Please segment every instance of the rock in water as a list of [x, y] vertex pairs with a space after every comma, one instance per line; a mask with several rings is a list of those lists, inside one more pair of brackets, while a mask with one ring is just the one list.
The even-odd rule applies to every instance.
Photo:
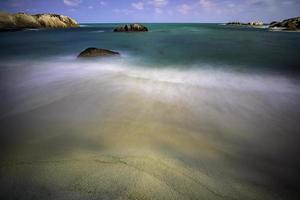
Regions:
[[114, 32], [147, 32], [148, 30], [148, 28], [140, 24], [129, 24], [131, 25], [126, 25], [123, 27], [118, 27], [114, 29]]
[[1, 12], [3, 13], [0, 13], [0, 30], [4, 31], [15, 30], [20, 30], [28, 28], [60, 28], [77, 27], [79, 26], [77, 22], [73, 19], [63, 15], [51, 14], [41, 14], [31, 15], [24, 13], [19, 13], [15, 14], [5, 13]]
[[256, 27], [260, 27], [264, 25], [265, 24], [261, 21], [253, 21], [251, 22], [246, 23], [240, 22], [229, 22], [225, 24], [228, 25], [234, 25], [241, 26]]
[[88, 48], [81, 52], [78, 56], [79, 58], [96, 57], [101, 57], [113, 56], [117, 56], [121, 55], [117, 52], [112, 51], [110, 50], [97, 48], [91, 47], [92, 48]]

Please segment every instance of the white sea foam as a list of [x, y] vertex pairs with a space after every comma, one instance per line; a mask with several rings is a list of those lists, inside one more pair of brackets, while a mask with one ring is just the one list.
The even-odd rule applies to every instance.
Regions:
[[98, 30], [96, 31], [91, 31], [91, 33], [101, 33], [106, 32], [102, 30]]
[[[236, 71], [226, 70], [226, 67], [222, 68], [214, 69], [210, 66], [206, 65], [190, 68], [192, 69], [178, 69], [178, 67], [166, 66], [162, 68], [154, 67], [154, 68], [136, 65], [126, 62], [122, 59], [113, 60], [107, 59], [91, 60], [93, 61], [80, 60], [74, 59], [74, 56], [66, 56], [51, 60], [35, 62], [25, 62], [26, 66], [22, 66], [23, 70], [27, 70], [30, 77], [23, 76], [23, 81], [37, 81], [37, 84], [45, 80], [54, 81], [61, 78], [61, 75], [65, 73], [69, 75], [69, 78], [76, 80], [76, 78], [90, 75], [101, 74], [96, 78], [100, 78], [102, 73], [110, 73], [113, 75], [121, 75], [133, 79], [144, 79], [145, 81], [158, 82], [173, 84], [180, 84], [190, 86], [209, 88], [230, 89], [234, 90], [251, 91], [289, 92], [300, 92], [298, 83], [289, 77], [280, 74], [252, 73], [234, 72]], [[7, 64], [4, 65], [8, 68], [12, 68], [17, 66], [21, 67], [23, 61]], [[36, 77], [42, 80], [36, 80], [31, 77]]]
[[[211, 66], [191, 67], [188, 71], [170, 66], [164, 68], [140, 66], [128, 58], [82, 60], [70, 56], [40, 61], [26, 61], [1, 64], [0, 83], [0, 118], [4, 141], [15, 141], [15, 145], [9, 146], [10, 153], [18, 158], [34, 160], [43, 160], [59, 156], [58, 160], [79, 160], [83, 157], [90, 158], [91, 154], [98, 159], [105, 154], [117, 160], [112, 162], [103, 161], [106, 169], [113, 169], [105, 172], [109, 181], [121, 172], [117, 179], [123, 182], [124, 169], [130, 169], [133, 173], [128, 173], [148, 187], [148, 178], [140, 180], [145, 175], [144, 171], [153, 173], [155, 178], [162, 177], [161, 182], [166, 182], [166, 169], [174, 170], [174, 174], [169, 174], [168, 184], [172, 184], [176, 179], [176, 186], [186, 184], [193, 185], [197, 179], [207, 188], [217, 188], [216, 191], [224, 191], [229, 195], [236, 194], [238, 187], [239, 196], [256, 197], [261, 188], [252, 185], [273, 184], [274, 179], [294, 181], [299, 179], [287, 175], [285, 169], [292, 175], [297, 173], [298, 168], [294, 161], [297, 156], [294, 152], [298, 145], [300, 94], [299, 82], [287, 76], [278, 74], [242, 73], [219, 68], [215, 69]], [[63, 168], [63, 172], [75, 169], [92, 172], [102, 179], [98, 173], [103, 171], [100, 162], [90, 169], [86, 161], [80, 161], [84, 167], [73, 163]], [[38, 164], [42, 167], [39, 180], [44, 178], [44, 165]], [[51, 179], [51, 185], [57, 185], [61, 179]], [[182, 179], [188, 172], [195, 179]], [[194, 191], [198, 191], [200, 185], [196, 183]], [[120, 166], [120, 170], [114, 170], [116, 165]], [[149, 162], [139, 158], [150, 158]], [[125, 158], [132, 158], [133, 162], [129, 162]], [[132, 175], [141, 171], [143, 175]], [[66, 166], [62, 163], [53, 167]], [[77, 175], [72, 175], [72, 182]], [[35, 173], [39, 169], [34, 167]], [[91, 185], [96, 184], [96, 179]]]
[[37, 28], [29, 28], [25, 29], [25, 31], [41, 31], [43, 29]]
[[[77, 88], [85, 88], [92, 87], [100, 82], [105, 82], [118, 87], [133, 90], [142, 94], [151, 91], [153, 97], [160, 98], [170, 99], [170, 96], [176, 96], [180, 99], [184, 99], [187, 94], [195, 97], [203, 95], [201, 91], [210, 91], [210, 93], [221, 99], [227, 98], [227, 95], [240, 95], [241, 93], [245, 95], [262, 95], [269, 99], [275, 98], [279, 101], [283, 99], [282, 96], [292, 96], [291, 101], [299, 97], [300, 91], [300, 87], [298, 82], [283, 75], [278, 75], [251, 73], [240, 73], [227, 70], [215, 69], [211, 67], [195, 67], [189, 70], [181, 70], [175, 69], [170, 66], [164, 68], [135, 66], [121, 59], [114, 60], [104, 59], [89, 61], [84, 61], [76, 60], [72, 57], [67, 57], [58, 59], [45, 61], [28, 63], [24, 67], [21, 63], [7, 65], [7, 74], [2, 81], [2, 90], [7, 90], [15, 95], [11, 98], [20, 103], [12, 110], [3, 112], [2, 117], [10, 113], [24, 112], [33, 108], [70, 94]], [[34, 94], [34, 98], [28, 96], [32, 91], [49, 91], [43, 95]], [[21, 77], [17, 71], [23, 72]], [[115, 89], [107, 87], [108, 90]], [[24, 96], [29, 97], [24, 100]], [[9, 83], [5, 81], [9, 79]], [[88, 81], [89, 85], [85, 85]], [[26, 103], [27, 99], [29, 103]]]

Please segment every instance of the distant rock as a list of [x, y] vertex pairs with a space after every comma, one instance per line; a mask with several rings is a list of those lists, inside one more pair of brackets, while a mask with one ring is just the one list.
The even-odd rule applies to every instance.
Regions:
[[148, 30], [148, 28], [140, 24], [129, 24], [131, 25], [126, 25], [122, 27], [118, 27], [114, 29], [114, 32], [147, 32]]
[[271, 22], [269, 26], [270, 30], [283, 30], [292, 31], [296, 31], [300, 30], [300, 17], [296, 17], [294, 18], [286, 19], [281, 22], [275, 22], [277, 21]]
[[81, 52], [78, 56], [79, 58], [96, 57], [101, 57], [114, 56], [118, 56], [121, 55], [117, 52], [112, 51], [110, 50], [97, 48], [91, 47], [89, 48], [88, 48]]
[[226, 23], [226, 25], [246, 25], [246, 23], [238, 22], [230, 22]]
[[264, 23], [261, 21], [255, 21], [246, 23], [240, 22], [230, 22], [225, 25], [235, 25], [242, 26], [255, 27], [259, 27], [264, 26]]
[[255, 21], [253, 22], [252, 22], [247, 23], [251, 26], [262, 26], [265, 24], [261, 21]]
[[272, 21], [269, 25], [270, 26], [274, 26], [281, 23], [281, 22], [276, 21]]
[[0, 12], [0, 30], [3, 31], [13, 31], [20, 30], [28, 28], [60, 28], [77, 27], [79, 26], [77, 22], [73, 19], [63, 15], [51, 14], [42, 14], [30, 15], [25, 13], [21, 13], [13, 14]]

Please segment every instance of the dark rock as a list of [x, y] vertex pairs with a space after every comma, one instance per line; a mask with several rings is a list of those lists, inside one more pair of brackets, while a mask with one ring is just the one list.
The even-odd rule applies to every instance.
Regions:
[[118, 27], [114, 29], [114, 32], [147, 32], [148, 30], [148, 28], [140, 24], [129, 24], [131, 25], [126, 25], [123, 27]]
[[263, 22], [257, 21], [253, 21], [255, 22], [242, 23], [244, 22], [230, 22], [225, 24], [228, 25], [233, 25], [244, 26], [253, 27], [262, 26], [264, 25]]
[[246, 25], [246, 24], [239, 22], [230, 22], [226, 23], [226, 25]]
[[297, 29], [297, 24], [291, 21], [289, 21], [286, 26], [286, 29], [292, 31], [298, 30]]
[[280, 25], [280, 22], [276, 21], [272, 21], [270, 24], [270, 26], [276, 26]]
[[84, 58], [89, 57], [102, 57], [113, 56], [117, 56], [121, 55], [117, 52], [111, 51], [110, 50], [97, 48], [91, 47], [92, 48], [88, 48], [81, 52], [81, 53], [77, 56], [81, 58], [86, 57]]
[[269, 28], [271, 29], [282, 28], [282, 30], [284, 30], [295, 31], [300, 29], [300, 17], [294, 17], [296, 18], [292, 18], [284, 20], [281, 22], [274, 22], [270, 23]]

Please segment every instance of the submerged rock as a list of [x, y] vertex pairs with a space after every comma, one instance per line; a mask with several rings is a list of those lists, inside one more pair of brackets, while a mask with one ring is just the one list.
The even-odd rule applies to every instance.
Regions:
[[88, 48], [81, 52], [78, 56], [79, 58], [88, 57], [101, 57], [114, 56], [118, 56], [121, 55], [117, 52], [115, 52], [110, 50], [97, 48], [91, 47], [89, 48]]
[[147, 32], [148, 30], [148, 28], [140, 24], [129, 24], [131, 25], [126, 25], [123, 27], [118, 27], [114, 29], [114, 32]]
[[286, 19], [281, 22], [275, 22], [275, 21], [270, 23], [269, 28], [272, 30], [277, 30], [275, 29], [282, 30], [295, 31], [300, 30], [300, 17], [296, 17], [294, 18]]
[[77, 22], [73, 19], [69, 17], [63, 15], [51, 14], [40, 14], [32, 15], [24, 13], [20, 13], [14, 14], [0, 12], [0, 30], [3, 31], [20, 30], [28, 28], [60, 28], [77, 27], [79, 26]]

